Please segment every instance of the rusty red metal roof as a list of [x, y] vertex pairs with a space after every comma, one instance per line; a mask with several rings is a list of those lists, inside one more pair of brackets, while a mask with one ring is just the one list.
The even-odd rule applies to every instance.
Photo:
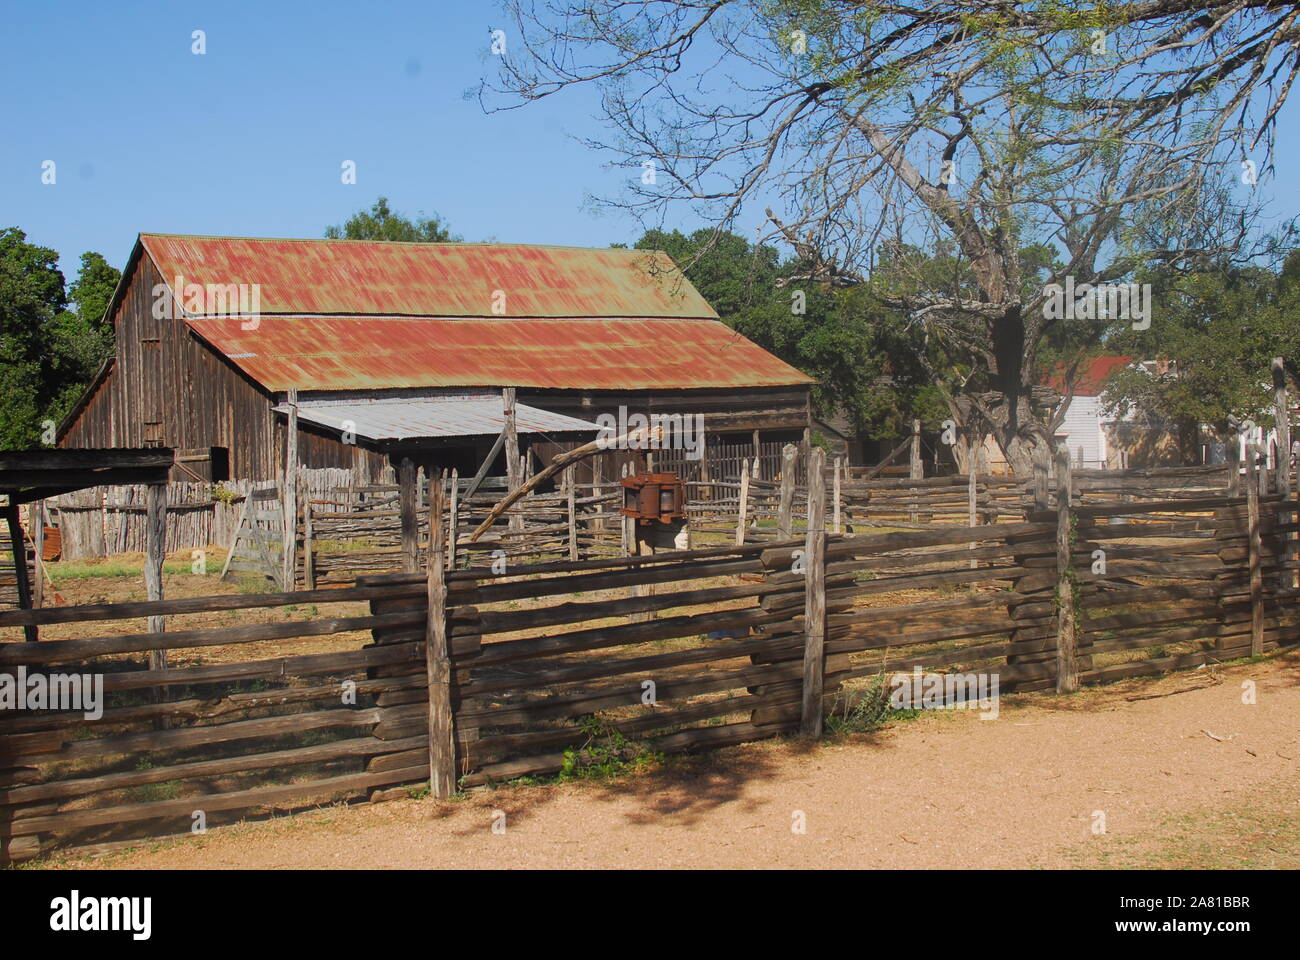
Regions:
[[298, 317], [262, 316], [255, 324], [237, 317], [187, 319], [188, 326], [255, 380], [274, 392], [293, 388], [310, 391], [479, 386], [608, 390], [734, 388], [809, 384], [814, 381], [717, 320], [664, 318], [462, 319], [367, 317]]
[[[1101, 396], [1103, 384], [1112, 373], [1131, 364], [1135, 358], [1125, 355], [1109, 355], [1091, 359], [1083, 370], [1077, 373], [1073, 392], [1073, 396]], [[1047, 384], [1063, 395], [1067, 389], [1064, 367], [1058, 365], [1047, 378]]]
[[271, 239], [140, 234], [140, 243], [168, 283], [258, 286], [261, 314], [317, 314], [445, 317], [637, 317], [716, 318], [716, 313], [683, 276], [666, 253], [614, 248], [584, 248], [486, 243], [410, 243], [309, 239]]

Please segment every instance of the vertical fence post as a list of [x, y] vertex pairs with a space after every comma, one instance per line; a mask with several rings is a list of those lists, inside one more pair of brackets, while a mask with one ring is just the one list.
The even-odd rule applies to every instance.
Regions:
[[[978, 511], [978, 468], [982, 444], [976, 445], [973, 434], [968, 441], [968, 479], [967, 486], [968, 526], [973, 527], [979, 526]], [[970, 569], [976, 569], [979, 565], [978, 560], [972, 558], [969, 563]], [[969, 546], [972, 551], [976, 549], [976, 545], [973, 540]]]
[[43, 559], [44, 545], [44, 500], [32, 502], [29, 506], [29, 521], [31, 541], [33, 545], [35, 560], [34, 578], [31, 591], [33, 608], [38, 609], [43, 606], [44, 598], [44, 584], [45, 580]]
[[426, 628], [426, 666], [428, 697], [430, 792], [435, 799], [445, 799], [455, 791], [455, 739], [451, 697], [451, 674], [446, 613], [446, 588], [444, 564], [443, 487], [446, 477], [445, 471], [436, 485], [430, 482], [429, 501], [430, 546], [428, 553], [428, 577], [427, 582], [428, 614]]
[[793, 535], [793, 504], [795, 488], [795, 464], [797, 456], [797, 447], [793, 444], [787, 444], [783, 447], [778, 520], [778, 532], [780, 541], [791, 539]]
[[1260, 656], [1263, 652], [1263, 635], [1264, 631], [1262, 585], [1259, 488], [1256, 479], [1256, 454], [1253, 448], [1248, 446], [1246, 483], [1249, 583], [1251, 614], [1251, 656]]
[[576, 510], [576, 478], [574, 468], [570, 467], [565, 469], [565, 485], [567, 489], [567, 513], [568, 553], [570, 561], [577, 561], [579, 557], [577, 535]]
[[399, 496], [400, 530], [402, 553], [402, 568], [404, 572], [412, 573], [418, 572], [418, 537], [419, 539], [417, 508], [419, 489], [419, 477], [415, 464], [408, 458], [403, 458], [399, 466], [398, 474]]
[[843, 464], [843, 457], [836, 457], [834, 462], [833, 485], [833, 533], [840, 534], [842, 529], [841, 514], [842, 508], [841, 477]]
[[738, 511], [738, 519], [735, 540], [736, 546], [743, 546], [744, 540], [748, 504], [749, 484], [749, 459], [743, 459], [739, 480]]
[[283, 537], [281, 561], [282, 565], [281, 581], [283, 590], [292, 591], [296, 584], [297, 500], [298, 470], [298, 424], [297, 389], [289, 389], [287, 398], [286, 438], [282, 495]]
[[[1275, 357], [1272, 362], [1272, 376], [1274, 391], [1274, 412], [1277, 436], [1276, 473], [1276, 491], [1281, 497], [1277, 521], [1280, 525], [1292, 522], [1296, 515], [1291, 512], [1291, 473], [1290, 460], [1291, 438], [1289, 404], [1284, 361], [1282, 357]], [[1294, 532], [1287, 532], [1278, 536], [1280, 565], [1292, 560], [1295, 537]], [[1283, 566], [1279, 573], [1278, 584], [1283, 589], [1294, 587], [1296, 582], [1296, 572]]]
[[447, 543], [447, 567], [452, 570], [456, 569], [457, 557], [457, 541], [459, 525], [459, 479], [458, 470], [453, 468], [451, 472], [450, 485], [450, 501]]
[[308, 498], [304, 504], [304, 541], [303, 545], [304, 561], [304, 587], [308, 590], [314, 590], [316, 586], [314, 559], [314, 530], [312, 501]]
[[1057, 648], [1057, 693], [1067, 693], [1075, 691], [1078, 685], [1077, 664], [1077, 644], [1072, 563], [1071, 516], [1072, 473], [1068, 449], [1063, 445], [1056, 451], [1057, 497], [1057, 522], [1056, 545], [1058, 625]]
[[[505, 457], [507, 473], [507, 492], [512, 494], [522, 481], [522, 470], [519, 453], [516, 414], [516, 388], [507, 387], [502, 390], [505, 443]], [[523, 516], [512, 510], [508, 520], [508, 530], [518, 531], [523, 529]]]
[[825, 452], [820, 448], [813, 448], [807, 468], [808, 484], [808, 524], [805, 536], [805, 635], [803, 672], [801, 734], [812, 737], [821, 736], [823, 722], [823, 698], [825, 661], [824, 652], [826, 621], [825, 571]]

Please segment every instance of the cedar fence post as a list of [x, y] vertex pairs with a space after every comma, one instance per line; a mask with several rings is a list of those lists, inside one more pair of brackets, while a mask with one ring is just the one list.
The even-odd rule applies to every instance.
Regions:
[[447, 568], [455, 571], [457, 562], [457, 543], [459, 524], [459, 478], [457, 469], [453, 468], [451, 472], [449, 520], [449, 531], [447, 541]]
[[[518, 442], [516, 411], [516, 387], [505, 387], [502, 391], [505, 445], [505, 457], [507, 473], [507, 493], [513, 493], [523, 481]], [[523, 515], [513, 510], [507, 520], [509, 530], [518, 531], [523, 529]]]
[[415, 465], [409, 458], [403, 458], [399, 466], [398, 477], [399, 493], [400, 532], [402, 552], [402, 570], [408, 573], [417, 573], [419, 568], [418, 551], [419, 530], [418, 525], [419, 474]]
[[444, 566], [443, 487], [446, 477], [445, 471], [436, 486], [430, 483], [429, 507], [430, 541], [428, 556], [426, 647], [430, 778], [430, 792], [434, 799], [445, 799], [453, 794], [455, 786], [455, 736], [451, 697], [451, 673], [447, 627], [446, 604], [447, 591]]
[[576, 478], [573, 466], [566, 468], [564, 475], [564, 484], [567, 489], [567, 515], [568, 551], [570, 562], [579, 560], [577, 535], [576, 512]]
[[1072, 563], [1071, 516], [1072, 473], [1068, 449], [1063, 445], [1056, 451], [1057, 495], [1057, 521], [1056, 546], [1058, 621], [1057, 652], [1057, 693], [1075, 692], [1078, 686], [1077, 643]]
[[[1272, 364], [1272, 375], [1274, 390], [1274, 412], [1277, 436], [1276, 471], [1276, 491], [1281, 497], [1277, 520], [1279, 524], [1291, 523], [1296, 516], [1291, 505], [1291, 468], [1290, 464], [1291, 438], [1289, 405], [1284, 362], [1283, 357], [1274, 357]], [[1279, 559], [1282, 564], [1290, 561], [1294, 555], [1295, 533], [1288, 532], [1279, 534]], [[1283, 589], [1294, 587], [1296, 583], [1296, 573], [1283, 567], [1279, 572], [1279, 586]]]
[[826, 622], [825, 567], [825, 452], [818, 447], [812, 449], [807, 467], [808, 487], [808, 524], [805, 536], [805, 637], [803, 667], [801, 734], [811, 737], [821, 736], [823, 726], [823, 703], [825, 660], [824, 651]]
[[735, 541], [736, 546], [742, 546], [744, 541], [748, 502], [749, 484], [749, 460], [744, 458], [739, 480], [738, 513], [738, 518]]
[[313, 512], [312, 501], [308, 498], [303, 504], [304, 522], [304, 540], [303, 544], [304, 562], [304, 588], [308, 590], [316, 590], [316, 581], [314, 565], [314, 545]]
[[790, 540], [793, 536], [793, 504], [795, 489], [795, 465], [797, 454], [797, 447], [793, 444], [787, 444], [783, 447], [778, 522], [778, 540]]
[[294, 591], [296, 583], [297, 497], [298, 471], [298, 424], [297, 389], [290, 388], [287, 394], [287, 412], [284, 469], [282, 496], [283, 537], [281, 562], [282, 566], [281, 582], [283, 591]]
[[1249, 589], [1251, 612], [1251, 656], [1260, 656], [1263, 652], [1263, 635], [1264, 631], [1263, 614], [1259, 491], [1256, 476], [1256, 451], [1248, 445], [1247, 458], [1246, 492], [1247, 498]]
[[35, 559], [34, 581], [32, 585], [32, 599], [33, 607], [37, 609], [43, 607], [45, 578], [43, 560], [44, 538], [44, 501], [34, 501], [29, 507], [29, 523]]
[[841, 533], [842, 526], [841, 519], [842, 504], [841, 483], [841, 476], [843, 461], [843, 457], [836, 457], [834, 462], [833, 485], [833, 532], [837, 534]]

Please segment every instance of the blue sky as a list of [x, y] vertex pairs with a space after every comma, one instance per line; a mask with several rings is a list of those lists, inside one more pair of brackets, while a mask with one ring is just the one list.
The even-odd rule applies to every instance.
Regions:
[[[593, 91], [579, 90], [511, 112], [487, 116], [465, 93], [490, 68], [489, 29], [503, 20], [491, 2], [179, 2], [157, 2], [8, 4], [0, 37], [0, 226], [19, 225], [33, 241], [59, 250], [66, 275], [73, 276], [81, 252], [96, 249], [120, 267], [140, 231], [268, 236], [316, 236], [383, 194], [404, 214], [439, 212], [466, 239], [598, 246], [635, 239], [641, 228], [626, 214], [590, 209], [586, 195], [615, 193], [632, 171], [607, 169], [608, 157], [590, 150], [568, 136], [599, 133]], [[1291, 217], [1300, 211], [1294, 184], [1300, 181], [1300, 104], [1293, 102], [1282, 117], [1274, 211]], [[340, 165], [347, 159], [357, 162], [357, 184], [340, 183]], [[206, 31], [206, 55], [191, 54], [191, 31]], [[57, 184], [41, 184], [41, 163], [57, 163]], [[672, 224], [687, 229], [700, 225], [681, 207]]]
[[[491, 117], [464, 95], [489, 67], [489, 28], [502, 22], [490, 3], [214, 3], [8, 3], [0, 36], [0, 226], [19, 225], [32, 241], [57, 249], [70, 277], [83, 250], [95, 249], [122, 266], [138, 231], [266, 236], [315, 236], [384, 193], [399, 212], [438, 212], [466, 239], [601, 246], [640, 235], [632, 219], [587, 208], [585, 195], [611, 191], [630, 172], [608, 170], [604, 158], [566, 135], [593, 131], [594, 102], [586, 91]], [[341, 163], [357, 162], [357, 185], [340, 183]], [[193, 29], [206, 30], [206, 55], [191, 54]], [[41, 163], [56, 161], [57, 184], [41, 184]]]

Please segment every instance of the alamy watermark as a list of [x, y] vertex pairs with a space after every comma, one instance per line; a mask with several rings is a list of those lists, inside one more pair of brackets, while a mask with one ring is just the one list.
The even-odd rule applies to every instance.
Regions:
[[911, 672], [894, 674], [890, 679], [889, 705], [893, 709], [977, 709], [982, 712], [981, 719], [997, 719], [1000, 710], [999, 677], [998, 673], [941, 674], [924, 672], [922, 667], [916, 665]]
[[13, 710], [45, 710], [82, 711], [85, 720], [99, 720], [103, 714], [103, 674], [28, 673], [26, 666], [19, 666], [15, 674], [0, 673], [0, 711]]
[[1151, 284], [1122, 284], [1076, 284], [1072, 276], [1066, 276], [1064, 284], [1049, 284], [1044, 289], [1045, 297], [1042, 310], [1044, 319], [1118, 319], [1131, 321], [1133, 330], [1145, 330], [1150, 327], [1151, 311]]
[[260, 285], [241, 283], [214, 284], [186, 283], [183, 276], [176, 275], [171, 285], [159, 282], [152, 287], [153, 304], [152, 317], [157, 320], [182, 319], [186, 316], [211, 316], [240, 318], [242, 329], [255, 330], [260, 324]]
[[597, 442], [601, 449], [626, 449], [639, 450], [678, 449], [686, 451], [687, 460], [700, 460], [703, 454], [705, 439], [704, 414], [644, 414], [630, 411], [622, 404], [617, 414], [603, 413], [595, 418], [599, 429]]

